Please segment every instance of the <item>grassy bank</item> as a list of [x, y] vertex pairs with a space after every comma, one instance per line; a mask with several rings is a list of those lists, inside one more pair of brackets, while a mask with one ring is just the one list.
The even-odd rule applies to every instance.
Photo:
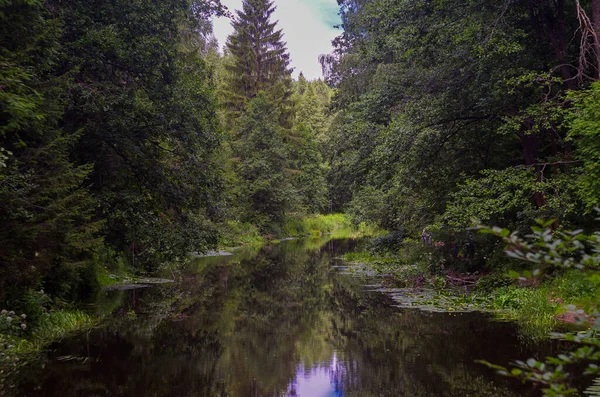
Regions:
[[344, 214], [334, 214], [322, 215], [318, 214], [301, 217], [299, 216], [288, 216], [285, 221], [283, 228], [284, 237], [306, 237], [304, 236], [318, 237], [324, 234], [334, 233], [339, 230], [352, 227], [351, 223]]
[[36, 359], [47, 345], [76, 332], [80, 332], [94, 326], [97, 320], [81, 311], [71, 310], [55, 310], [32, 316], [32, 322], [25, 313], [3, 310], [0, 314], [0, 395], [9, 390], [17, 380], [18, 371], [31, 360]]
[[326, 234], [336, 233], [343, 233], [349, 237], [366, 236], [372, 236], [378, 233], [377, 229], [364, 224], [354, 227], [348, 218], [343, 214], [329, 214], [325, 215], [318, 214], [305, 216], [295, 215], [287, 215], [282, 226], [272, 227], [273, 233], [262, 233], [258, 227], [254, 225], [237, 221], [229, 221], [224, 223], [219, 226], [219, 230], [221, 237], [219, 244], [219, 248], [227, 248], [252, 245], [261, 245], [267, 242], [276, 242], [284, 238], [319, 237]]
[[551, 276], [523, 281], [509, 277], [506, 270], [487, 271], [484, 275], [478, 272], [468, 273], [459, 273], [450, 269], [443, 270], [438, 267], [432, 267], [427, 261], [417, 260], [414, 256], [410, 258], [401, 253], [391, 254], [377, 254], [367, 251], [344, 254], [344, 260], [351, 265], [363, 265], [381, 275], [386, 275], [385, 280], [390, 286], [411, 288], [415, 287], [431, 289], [435, 291], [433, 298], [420, 303], [448, 311], [477, 310], [494, 312], [499, 319], [517, 321], [520, 325], [524, 335], [533, 338], [544, 337], [565, 322], [578, 323], [574, 316], [565, 314], [565, 306], [587, 308], [600, 293], [600, 284], [591, 280], [585, 272], [578, 270], [557, 272]]

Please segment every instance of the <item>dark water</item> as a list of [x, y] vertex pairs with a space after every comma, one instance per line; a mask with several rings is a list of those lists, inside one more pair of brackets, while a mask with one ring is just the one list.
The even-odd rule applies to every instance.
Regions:
[[322, 245], [313, 241], [292, 241], [229, 257], [199, 259], [185, 272], [182, 284], [131, 291], [112, 292], [101, 298], [93, 310], [113, 313], [99, 328], [52, 346], [46, 358], [25, 372], [20, 395], [68, 397], [75, 396], [300, 396], [304, 397], [363, 396], [511, 396], [536, 395], [531, 388], [497, 376], [490, 370], [474, 362], [479, 358], [503, 365], [516, 358], [542, 357], [550, 353], [551, 343], [536, 345], [520, 340], [515, 324], [494, 321], [485, 315], [476, 313], [463, 314], [431, 313], [395, 308], [384, 294], [365, 291], [363, 280], [341, 273], [333, 267], [335, 257], [353, 248], [353, 240], [332, 240]]

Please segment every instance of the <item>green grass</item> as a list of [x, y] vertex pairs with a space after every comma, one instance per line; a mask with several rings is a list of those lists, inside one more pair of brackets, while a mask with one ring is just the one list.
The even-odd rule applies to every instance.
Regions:
[[296, 237], [307, 236], [318, 237], [324, 234], [332, 233], [345, 228], [349, 228], [352, 226], [350, 222], [344, 214], [332, 214], [324, 215], [319, 214], [301, 217], [299, 216], [287, 216], [284, 224], [283, 231], [286, 235]]
[[559, 305], [550, 300], [550, 290], [548, 286], [529, 288], [514, 286], [503, 287], [493, 292], [489, 301], [487, 308], [498, 311], [498, 317], [509, 320], [516, 320], [522, 326], [525, 335], [535, 339], [543, 338], [556, 327], [557, 321], [555, 318]]
[[53, 311], [44, 315], [40, 321], [40, 324], [32, 333], [31, 341], [36, 344], [42, 346], [50, 342], [58, 340], [74, 332], [91, 328], [96, 324], [96, 320], [86, 313], [79, 311]]
[[[571, 270], [546, 281], [540, 285], [532, 287], [523, 287], [515, 285], [503, 286], [487, 291], [476, 291], [468, 297], [469, 302], [475, 303], [475, 306], [481, 309], [495, 311], [500, 319], [515, 320], [520, 324], [523, 334], [533, 339], [537, 339], [545, 337], [558, 326], [556, 315], [564, 311], [564, 305], [575, 305], [579, 307], [586, 307], [594, 303], [600, 293], [600, 286], [591, 281], [585, 273], [577, 270]], [[493, 275], [488, 278], [498, 278], [498, 275]], [[453, 304], [460, 304], [460, 302], [453, 302]]]

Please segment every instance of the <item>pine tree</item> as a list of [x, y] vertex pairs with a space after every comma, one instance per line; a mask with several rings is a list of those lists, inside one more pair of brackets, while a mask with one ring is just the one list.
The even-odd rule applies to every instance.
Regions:
[[243, 10], [237, 12], [237, 18], [231, 23], [235, 30], [226, 43], [227, 49], [234, 61], [226, 66], [228, 74], [224, 92], [224, 101], [233, 118], [239, 116], [245, 109], [247, 103], [256, 96], [259, 91], [264, 91], [271, 102], [278, 104], [280, 111], [280, 120], [282, 125], [290, 124], [292, 111], [291, 100], [291, 78], [290, 57], [283, 39], [282, 30], [275, 30], [277, 23], [270, 21], [275, 8], [272, 1], [266, 0], [245, 0], [243, 4]]

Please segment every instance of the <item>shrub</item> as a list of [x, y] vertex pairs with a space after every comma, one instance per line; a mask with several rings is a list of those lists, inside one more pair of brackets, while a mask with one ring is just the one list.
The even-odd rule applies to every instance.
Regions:
[[394, 253], [398, 251], [401, 247], [402, 243], [406, 237], [406, 231], [402, 229], [403, 230], [398, 230], [382, 236], [373, 238], [368, 244], [367, 248], [372, 254], [376, 255], [380, 255]]

